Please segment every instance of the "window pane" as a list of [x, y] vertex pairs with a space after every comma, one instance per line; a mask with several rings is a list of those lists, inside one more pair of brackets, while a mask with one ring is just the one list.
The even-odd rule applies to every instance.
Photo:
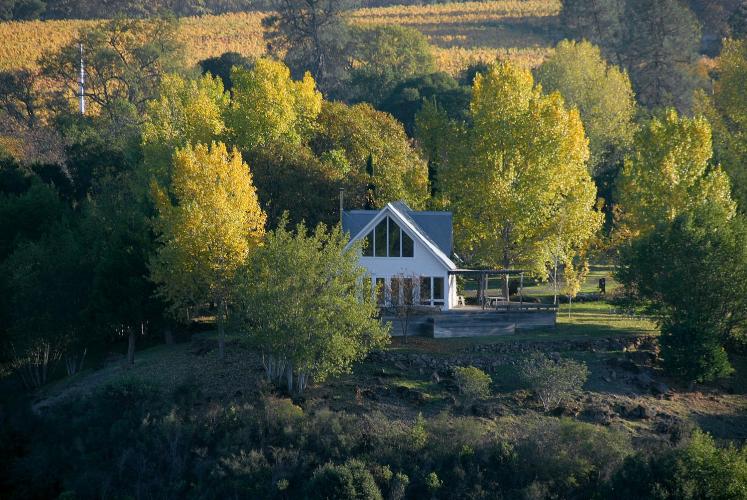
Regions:
[[374, 255], [374, 251], [373, 230], [366, 235], [364, 242], [363, 255], [364, 256], [370, 257]]
[[386, 257], [387, 253], [387, 230], [386, 217], [375, 227], [375, 234], [374, 238], [375, 242], [375, 247], [374, 251], [376, 257]]
[[433, 299], [443, 301], [444, 297], [444, 277], [433, 277]]
[[390, 295], [389, 299], [392, 305], [399, 305], [400, 300], [400, 279], [395, 277], [390, 279]]
[[430, 305], [431, 293], [431, 277], [420, 277], [420, 303], [426, 305]]
[[386, 287], [384, 278], [376, 278], [375, 283], [376, 283], [377, 303], [378, 305], [383, 306], [385, 303], [385, 297]]
[[402, 230], [402, 257], [414, 257], [414, 244], [412, 239]]
[[407, 277], [402, 281], [403, 289], [403, 299], [405, 304], [410, 305], [414, 304], [415, 288], [414, 283], [412, 278]]
[[389, 257], [401, 257], [400, 240], [400, 228], [393, 220], [389, 219]]

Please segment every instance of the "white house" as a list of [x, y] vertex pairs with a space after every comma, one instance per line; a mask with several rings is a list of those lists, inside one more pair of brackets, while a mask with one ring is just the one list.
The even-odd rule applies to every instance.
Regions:
[[[456, 276], [452, 273], [458, 269], [451, 259], [453, 244], [452, 212], [415, 211], [402, 201], [387, 204], [382, 210], [358, 210], [342, 211], [342, 228], [352, 236], [348, 247], [358, 240], [367, 240], [360, 258], [361, 265], [367, 269], [374, 283], [391, 290], [392, 277], [397, 277], [396, 285], [401, 279], [417, 279], [420, 286], [402, 287], [416, 290], [413, 299], [416, 303], [448, 310], [457, 306]], [[399, 290], [399, 300], [403, 299], [403, 291]]]

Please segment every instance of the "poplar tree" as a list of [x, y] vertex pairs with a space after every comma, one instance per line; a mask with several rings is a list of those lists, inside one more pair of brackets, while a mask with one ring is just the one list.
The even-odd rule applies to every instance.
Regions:
[[558, 91], [563, 97], [567, 105], [576, 107], [580, 114], [589, 143], [591, 156], [590, 160], [591, 172], [595, 173], [607, 156], [613, 151], [626, 147], [632, 138], [634, 129], [633, 120], [636, 110], [636, 104], [630, 80], [626, 72], [615, 66], [609, 64], [603, 59], [599, 48], [586, 41], [578, 42], [565, 40], [559, 43], [552, 54], [537, 70], [536, 76], [544, 91], [551, 92]]
[[159, 181], [167, 174], [174, 151], [189, 144], [208, 144], [219, 139], [226, 131], [224, 116], [230, 101], [229, 95], [224, 90], [222, 82], [219, 78], [206, 75], [190, 81], [176, 74], [168, 74], [163, 77], [157, 98], [148, 102], [142, 129], [142, 144], [146, 163], [150, 174], [159, 176]]
[[733, 196], [739, 205], [740, 211], [744, 212], [747, 205], [747, 94], [745, 90], [747, 83], [747, 42], [743, 40], [726, 40], [721, 53], [716, 62], [716, 77], [712, 94], [699, 92], [696, 97], [695, 111], [708, 119], [713, 129], [713, 143], [715, 160], [721, 163], [731, 179]]
[[457, 152], [442, 176], [446, 195], [454, 211], [455, 237], [460, 255], [474, 262], [505, 268], [519, 266], [544, 275], [546, 263], [551, 261], [551, 248], [562, 248], [565, 255], [580, 247], [598, 230], [601, 224], [601, 214], [595, 210], [596, 190], [587, 169], [589, 150], [578, 110], [567, 110], [560, 94], [544, 95], [534, 83], [531, 72], [500, 62], [475, 80], [471, 105], [472, 126], [464, 135], [470, 147]]
[[286, 144], [299, 145], [309, 138], [315, 127], [315, 121], [321, 110], [322, 104], [322, 95], [316, 88], [316, 84], [309, 72], [305, 73], [300, 80], [292, 80], [289, 68], [282, 63], [268, 59], [259, 59], [252, 69], [234, 68], [232, 72], [233, 90], [233, 97], [230, 109], [227, 113], [227, 122], [231, 131], [230, 135], [235, 145], [250, 151], [269, 144]]
[[225, 327], [233, 291], [232, 286], [236, 272], [262, 240], [264, 236], [266, 216], [260, 207], [249, 168], [236, 150], [229, 153], [223, 143], [213, 143], [210, 147], [200, 144], [179, 149], [174, 154], [172, 178], [170, 187], [166, 188], [154, 183], [153, 187], [158, 215], [155, 221], [160, 246], [151, 261], [151, 277], [158, 286], [158, 294], [170, 304], [175, 313], [186, 307], [200, 305], [210, 302], [216, 305], [216, 320], [218, 329], [220, 358], [224, 357]]
[[711, 127], [705, 119], [680, 117], [675, 110], [669, 110], [661, 117], [654, 118], [636, 134], [633, 147], [634, 152], [625, 162], [618, 184], [618, 222], [627, 236], [634, 236], [648, 232], [661, 222], [672, 221], [679, 215], [705, 205], [714, 204], [731, 213], [736, 207], [731, 198], [729, 179], [721, 168], [712, 164]]

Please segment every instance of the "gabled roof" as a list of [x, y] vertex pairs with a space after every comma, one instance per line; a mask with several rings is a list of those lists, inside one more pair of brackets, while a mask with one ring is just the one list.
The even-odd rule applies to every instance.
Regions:
[[412, 236], [417, 239], [439, 260], [449, 269], [456, 269], [456, 265], [449, 258], [452, 252], [453, 243], [452, 230], [452, 212], [413, 211], [403, 200], [387, 204], [382, 210], [360, 210], [344, 211], [342, 221], [343, 230], [351, 234], [351, 243], [362, 238], [376, 226], [380, 220], [389, 215], [399, 223]]

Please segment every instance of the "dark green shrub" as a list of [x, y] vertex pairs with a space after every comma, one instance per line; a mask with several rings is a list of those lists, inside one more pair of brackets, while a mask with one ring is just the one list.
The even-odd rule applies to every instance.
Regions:
[[737, 448], [733, 446], [719, 449], [708, 434], [696, 431], [687, 446], [651, 456], [640, 454], [628, 459], [614, 476], [610, 484], [609, 496], [620, 499], [662, 498], [675, 498], [685, 500], [708, 499], [742, 499], [747, 497], [747, 448]]
[[488, 374], [478, 368], [471, 366], [466, 367], [456, 367], [454, 370], [454, 378], [460, 394], [466, 403], [470, 403], [476, 400], [490, 397], [492, 380]]
[[553, 497], [569, 497], [574, 493], [584, 498], [598, 490], [632, 452], [631, 442], [625, 434], [602, 427], [566, 419], [544, 418], [527, 425], [525, 434], [516, 444], [517, 459], [514, 471], [519, 480], [516, 486], [533, 489], [546, 489], [551, 492]]
[[323, 500], [381, 500], [382, 496], [371, 473], [367, 470], [362, 462], [355, 460], [351, 460], [343, 465], [335, 465], [331, 463], [327, 463], [315, 471], [307, 488], [307, 498]]

